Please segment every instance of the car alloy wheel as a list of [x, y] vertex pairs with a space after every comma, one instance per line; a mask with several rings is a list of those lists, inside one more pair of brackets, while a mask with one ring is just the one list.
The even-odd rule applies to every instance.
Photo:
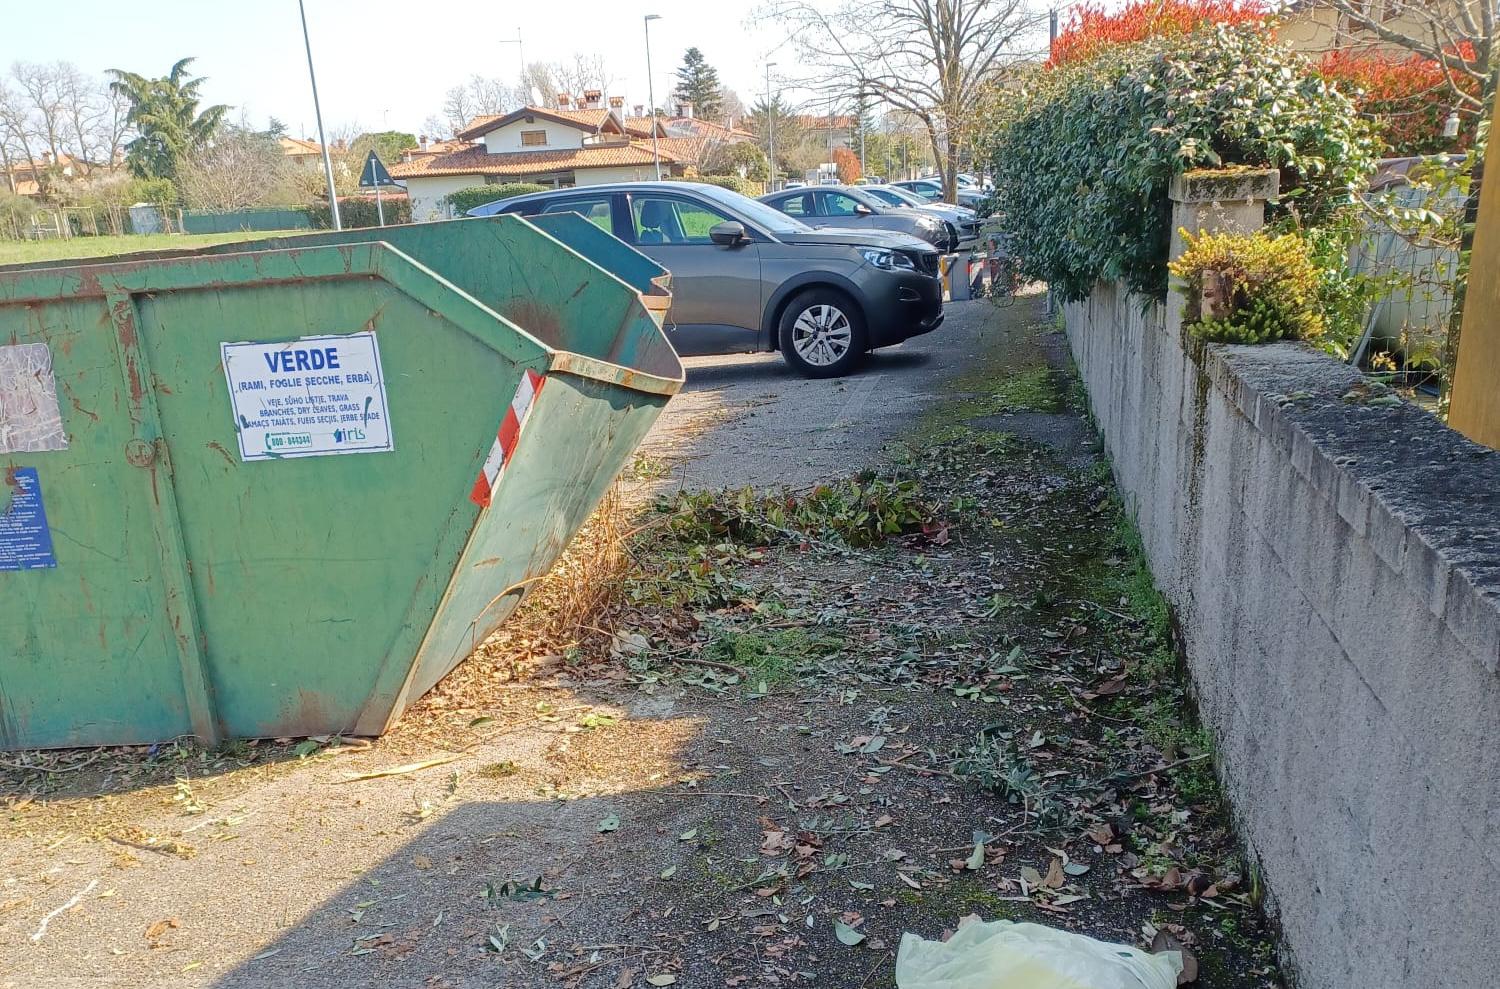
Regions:
[[794, 322], [792, 329], [792, 341], [797, 354], [807, 363], [816, 367], [827, 367], [836, 363], [848, 353], [853, 343], [853, 331], [849, 318], [836, 306], [825, 304], [815, 304], [804, 309]]

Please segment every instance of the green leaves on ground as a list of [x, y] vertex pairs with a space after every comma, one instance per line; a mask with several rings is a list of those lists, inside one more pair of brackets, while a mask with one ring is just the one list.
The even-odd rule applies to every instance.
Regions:
[[835, 935], [839, 942], [847, 946], [857, 946], [866, 940], [866, 935], [840, 919], [834, 918], [833, 923]]
[[802, 538], [835, 541], [854, 548], [869, 548], [892, 536], [921, 531], [925, 523], [933, 522], [936, 513], [914, 481], [893, 481], [862, 474], [852, 479], [823, 484], [802, 495], [788, 490], [764, 492], [754, 490], [682, 492], [658, 505], [660, 510], [671, 514], [670, 529], [681, 540], [692, 543], [714, 543], [726, 540], [752, 545], [765, 545]]

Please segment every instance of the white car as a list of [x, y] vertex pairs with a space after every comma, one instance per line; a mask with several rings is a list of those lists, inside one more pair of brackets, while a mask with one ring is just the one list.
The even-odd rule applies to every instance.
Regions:
[[[936, 179], [918, 179], [889, 183], [893, 186], [904, 189], [930, 202], [944, 202], [942, 183]], [[955, 196], [957, 205], [975, 209], [987, 198], [986, 194], [977, 190], [958, 187]]]

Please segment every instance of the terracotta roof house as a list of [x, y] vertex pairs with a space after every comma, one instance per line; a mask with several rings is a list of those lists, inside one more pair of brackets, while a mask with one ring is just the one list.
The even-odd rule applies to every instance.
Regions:
[[91, 164], [66, 153], [61, 154], [55, 162], [49, 151], [38, 161], [26, 161], [14, 162], [8, 170], [0, 168], [0, 188], [20, 196], [39, 199], [43, 190], [43, 180], [49, 171], [65, 179], [86, 173]]
[[644, 106], [635, 107], [637, 115], [624, 118], [624, 125], [630, 133], [638, 133], [648, 138], [653, 123], [658, 129], [660, 147], [665, 152], [669, 152], [686, 165], [701, 166], [704, 160], [714, 148], [722, 145], [757, 140], [755, 135], [730, 123], [722, 124], [693, 116], [692, 104], [683, 102], [677, 105], [678, 116], [643, 116]]
[[858, 118], [848, 115], [796, 115], [795, 119], [798, 126], [808, 135], [822, 141], [830, 151], [834, 149], [849, 146], [858, 127]]
[[284, 157], [300, 164], [316, 162], [321, 163], [322, 145], [310, 139], [299, 139], [286, 136], [279, 136], [278, 141]]
[[[650, 139], [628, 128], [614, 109], [552, 109], [530, 106], [509, 113], [476, 118], [450, 142], [441, 142], [403, 152], [402, 161], [389, 168], [393, 178], [406, 183], [415, 221], [448, 217], [447, 195], [460, 189], [478, 185], [529, 182], [556, 187], [654, 179], [655, 173]], [[662, 174], [682, 175], [684, 164], [662, 147]]]

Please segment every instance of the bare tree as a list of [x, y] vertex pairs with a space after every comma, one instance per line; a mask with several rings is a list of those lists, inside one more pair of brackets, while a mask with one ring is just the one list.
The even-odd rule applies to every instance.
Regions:
[[525, 101], [518, 96], [518, 87], [511, 87], [499, 79], [475, 74], [465, 83], [447, 90], [442, 110], [449, 130], [454, 133], [462, 130], [478, 116], [503, 114], [520, 106]]
[[591, 88], [606, 93], [615, 78], [609, 73], [604, 57], [598, 53], [587, 55], [579, 53], [574, 55], [572, 63], [557, 63], [551, 67], [553, 76], [557, 84], [556, 91], [576, 96]]
[[448, 89], [442, 108], [442, 120], [451, 133], [462, 131], [478, 116], [503, 114], [539, 101], [543, 107], [555, 109], [560, 107], [559, 96], [565, 94], [574, 98], [590, 88], [606, 92], [613, 81], [602, 55], [576, 54], [571, 63], [528, 63], [514, 87], [497, 78], [474, 75], [465, 83]]
[[741, 126], [748, 112], [744, 103], [734, 89], [724, 88], [721, 92], [721, 115], [723, 123], [728, 125]]
[[560, 90], [554, 66], [547, 63], [533, 62], [527, 64], [519, 77], [515, 93], [517, 105], [537, 105], [553, 108], [557, 107], [557, 96]]
[[803, 84], [824, 96], [852, 97], [856, 92], [909, 114], [923, 124], [948, 197], [954, 196], [960, 160], [972, 142], [976, 108], [986, 85], [1019, 60], [1035, 54], [1042, 43], [1035, 40], [1043, 20], [1021, 0], [841, 0], [841, 6], [825, 9], [804, 0], [771, 0], [760, 15], [780, 23], [799, 48], [803, 64], [817, 67]]
[[63, 107], [62, 115], [69, 141], [75, 150], [81, 176], [89, 173], [100, 154], [98, 130], [102, 111], [100, 93], [74, 65], [59, 62], [56, 80], [58, 93]]
[[103, 92], [97, 127], [108, 171], [112, 173], [120, 169], [124, 163], [124, 151], [127, 140], [131, 135], [131, 125], [129, 120], [130, 102], [109, 86]]
[[17, 62], [12, 65], [11, 74], [20, 92], [28, 103], [29, 123], [33, 138], [49, 153], [54, 163], [62, 159], [66, 138], [66, 105], [59, 71], [61, 64], [45, 64]]
[[450, 130], [455, 133], [464, 129], [475, 116], [473, 100], [465, 83], [451, 88], [446, 92], [442, 110], [445, 122]]
[[22, 94], [6, 85], [4, 80], [0, 80], [0, 147], [3, 147], [10, 190], [16, 192], [17, 182], [16, 168], [31, 165], [38, 158], [32, 146], [30, 117], [28, 103]]
[[258, 205], [264, 202], [266, 191], [279, 185], [288, 166], [277, 141], [267, 135], [237, 128], [227, 128], [211, 145], [193, 153], [178, 166], [177, 186], [188, 207], [228, 211]]
[[[9, 80], [0, 81], [0, 163], [6, 170], [9, 189], [15, 190], [17, 167], [39, 183], [45, 196], [61, 195], [60, 182], [82, 180], [98, 169], [113, 171], [119, 166], [122, 148], [129, 131], [128, 104], [99, 80], [88, 76], [66, 61], [46, 64], [17, 62], [11, 66]], [[44, 157], [51, 159], [51, 166], [43, 165]]]

